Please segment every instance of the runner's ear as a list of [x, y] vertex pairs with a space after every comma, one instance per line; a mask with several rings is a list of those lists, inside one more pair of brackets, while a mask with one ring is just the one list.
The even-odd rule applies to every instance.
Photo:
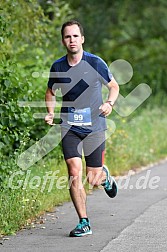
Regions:
[[85, 41], [85, 38], [86, 37], [82, 36], [82, 45]]

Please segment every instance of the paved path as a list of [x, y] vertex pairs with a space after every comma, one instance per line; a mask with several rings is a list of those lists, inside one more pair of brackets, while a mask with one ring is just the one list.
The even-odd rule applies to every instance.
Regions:
[[78, 219], [73, 207], [71, 203], [67, 203], [55, 209], [54, 213], [47, 213], [43, 218], [46, 222], [38, 225], [30, 230], [22, 230], [15, 236], [10, 236], [8, 240], [4, 240], [0, 246], [0, 251], [5, 252], [30, 252], [54, 252], [80, 252], [88, 251], [95, 252], [155, 252], [167, 252], [167, 161], [160, 164], [131, 176], [130, 175], [122, 180], [118, 179], [119, 187], [119, 195], [114, 199], [109, 199], [103, 190], [95, 190], [92, 195], [88, 196], [88, 211], [93, 231], [93, 235], [81, 238], [72, 238], [68, 237], [69, 231], [74, 228]]

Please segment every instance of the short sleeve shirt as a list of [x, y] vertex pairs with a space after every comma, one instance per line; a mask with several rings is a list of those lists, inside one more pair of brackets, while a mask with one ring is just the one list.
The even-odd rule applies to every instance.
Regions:
[[63, 57], [55, 61], [51, 67], [50, 72], [50, 76], [48, 82], [48, 87], [54, 91], [60, 88], [62, 95], [61, 120], [61, 126], [76, 131], [83, 133], [86, 132], [96, 132], [106, 130], [106, 121], [104, 116], [100, 114], [99, 107], [103, 104], [102, 97], [102, 84], [106, 85], [112, 80], [112, 76], [106, 63], [99, 57], [88, 52], [84, 51], [81, 61], [77, 65], [73, 66], [68, 65], [67, 56], [63, 56]]

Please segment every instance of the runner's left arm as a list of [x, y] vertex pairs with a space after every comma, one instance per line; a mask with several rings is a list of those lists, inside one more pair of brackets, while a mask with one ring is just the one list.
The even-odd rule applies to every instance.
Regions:
[[109, 88], [109, 93], [107, 101], [106, 101], [101, 105], [99, 109], [100, 109], [102, 113], [106, 116], [108, 116], [112, 111], [113, 106], [118, 97], [119, 93], [119, 86], [117, 82], [116, 81], [113, 76], [112, 77], [111, 81], [107, 84], [108, 90]]

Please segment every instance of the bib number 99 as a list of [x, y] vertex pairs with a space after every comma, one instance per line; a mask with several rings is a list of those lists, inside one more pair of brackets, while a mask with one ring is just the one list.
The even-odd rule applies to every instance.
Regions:
[[83, 115], [81, 114], [74, 114], [74, 120], [77, 121], [82, 121], [83, 119]]

